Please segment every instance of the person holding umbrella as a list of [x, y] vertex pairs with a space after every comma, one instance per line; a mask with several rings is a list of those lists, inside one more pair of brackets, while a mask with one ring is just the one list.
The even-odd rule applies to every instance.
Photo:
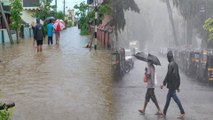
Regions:
[[159, 60], [156, 56], [149, 54], [147, 54], [143, 52], [138, 52], [138, 53], [134, 55], [137, 59], [147, 62], [148, 67], [146, 68], [145, 69], [145, 73], [144, 82], [147, 82], [147, 90], [146, 92], [144, 105], [142, 109], [138, 110], [140, 113], [145, 114], [145, 111], [148, 103], [150, 99], [152, 100], [155, 105], [157, 109], [156, 115], [162, 115], [162, 112], [158, 104], [158, 102], [154, 92], [155, 86], [155, 66], [153, 65], [161, 65], [161, 64]]
[[65, 27], [65, 22], [62, 20], [61, 19], [57, 19], [54, 24], [53, 26], [55, 30], [56, 44], [59, 42], [60, 36], [60, 31], [64, 29]]
[[155, 84], [155, 68], [152, 60], [150, 59], [147, 60], [148, 67], [144, 70], [146, 70], [145, 76], [146, 74], [145, 78], [147, 79], [147, 90], [146, 92], [144, 105], [143, 109], [140, 109], [139, 112], [143, 114], [145, 114], [145, 112], [147, 105], [150, 100], [151, 99], [155, 105], [157, 109], [156, 115], [162, 115], [162, 113], [160, 107], [159, 107], [157, 99], [154, 92]]
[[56, 44], [58, 44], [60, 36], [60, 31], [59, 30], [55, 30], [55, 32]]

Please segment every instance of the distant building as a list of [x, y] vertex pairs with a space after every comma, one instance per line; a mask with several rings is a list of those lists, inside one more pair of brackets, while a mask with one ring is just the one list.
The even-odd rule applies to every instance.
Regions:
[[70, 8], [67, 12], [68, 14], [66, 16], [69, 23], [70, 21], [72, 27], [73, 25], [74, 27], [75, 17], [75, 13], [73, 9], [71, 10]]
[[[9, 38], [8, 33], [6, 29], [6, 26], [3, 19], [1, 12], [0, 13], [0, 32], [1, 30], [0, 35], [0, 44], [4, 42], [5, 44], [5, 42], [9, 42]], [[9, 3], [9, 0], [1, 0], [4, 11], [6, 18], [6, 19], [8, 23], [10, 31], [11, 29], [11, 22], [10, 17], [11, 15]]]
[[87, 0], [87, 4], [95, 4], [95, 2], [97, 2], [101, 4], [102, 3], [108, 3], [110, 1], [108, 0]]
[[35, 22], [35, 18], [32, 17], [33, 13], [38, 10], [39, 10], [39, 0], [23, 0], [23, 9], [22, 16], [21, 16], [24, 21], [29, 24], [33, 24], [31, 23]]
[[[23, 2], [23, 9], [22, 16], [21, 16], [24, 21], [29, 24], [30, 24], [34, 21], [35, 23], [35, 18], [32, 17], [33, 13], [38, 10], [39, 10], [40, 1], [42, 0], [22, 0]], [[51, 1], [53, 0], [49, 0]]]
[[[3, 7], [7, 21], [8, 21], [9, 27], [11, 26], [11, 22], [10, 18], [11, 14], [10, 11], [9, 0], [2, 0], [3, 6]], [[1, 11], [0, 14], [0, 29], [2, 29], [6, 28], [5, 24], [4, 23], [3, 18], [1, 14]]]

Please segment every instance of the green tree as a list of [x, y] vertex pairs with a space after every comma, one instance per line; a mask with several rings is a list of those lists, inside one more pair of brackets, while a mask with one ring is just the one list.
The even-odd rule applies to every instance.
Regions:
[[[200, 37], [203, 40], [202, 43], [204, 45], [203, 43], [207, 43], [208, 42], [206, 38], [207, 38], [206, 32], [204, 31], [203, 26], [204, 21], [209, 17], [207, 16], [212, 16], [213, 8], [212, 10], [213, 1], [211, 0], [171, 0], [171, 1], [176, 9], [177, 7], [177, 9], [182, 17], [183, 17], [185, 21], [184, 20], [186, 27], [186, 37], [187, 43], [192, 44], [194, 34]], [[168, 1], [170, 0], [161, 0], [165, 2]], [[193, 30], [197, 32], [196, 33], [194, 32], [193, 31]], [[202, 46], [204, 47], [206, 46]]]
[[14, 0], [11, 4], [11, 15], [12, 27], [16, 32], [16, 37], [18, 42], [19, 35], [18, 34], [18, 30], [20, 29], [21, 25], [20, 23], [22, 22], [21, 15], [23, 14], [21, 13], [23, 9], [22, 5], [22, 1], [20, 0]]
[[[185, 40], [186, 39], [188, 44], [191, 44], [192, 43], [193, 33], [193, 29], [197, 29], [199, 31], [203, 31], [199, 28], [202, 28], [202, 24], [203, 20], [205, 20], [198, 16], [200, 14], [199, 7], [201, 5], [201, 1], [199, 0], [184, 0], [186, 1], [180, 0], [173, 0], [173, 4], [178, 10], [184, 19], [186, 23], [186, 29], [187, 33], [186, 36]], [[201, 21], [202, 21], [202, 22], [198, 22]]]
[[55, 9], [55, 5], [51, 5], [51, 4], [50, 0], [41, 0], [39, 4], [38, 2], [39, 10], [35, 11], [35, 14], [34, 12], [33, 17], [38, 18], [42, 19], [40, 20], [45, 20], [46, 17], [52, 16], [56, 16], [58, 14], [54, 11], [53, 10]]
[[[87, 16], [87, 11], [89, 10], [89, 6], [84, 2], [80, 3], [79, 5], [75, 5], [74, 8], [79, 11], [76, 12], [76, 14], [79, 18], [80, 16], [80, 31], [81, 29], [80, 34], [83, 35], [88, 35], [89, 34], [88, 30], [89, 26], [88, 24], [89, 22], [89, 18]], [[90, 14], [91, 16], [91, 13]]]
[[64, 20], [64, 13], [61, 11], [57, 12], [52, 13], [52, 16], [58, 19], [60, 19]]
[[0, 120], [11, 120], [11, 116], [9, 112], [6, 110], [1, 110], [0, 113]]
[[[122, 29], [123, 31], [126, 25], [125, 12], [125, 11], [129, 10], [133, 11], [137, 13], [140, 13], [140, 10], [138, 6], [135, 1], [136, 0], [107, 0], [111, 3], [112, 9], [112, 17], [113, 15], [112, 25], [113, 25], [115, 29], [115, 33], [116, 37], [118, 37], [118, 31], [119, 33]], [[119, 38], [115, 38], [117, 39]]]
[[213, 18], [208, 18], [205, 22], [203, 27], [208, 33], [209, 37], [209, 41], [213, 41]]
[[99, 20], [102, 21], [104, 19], [104, 15], [112, 15], [112, 9], [110, 4], [102, 4], [100, 5], [99, 6], [98, 12], [99, 16]]
[[[94, 8], [89, 8], [89, 6], [84, 2], [80, 3], [79, 5], [75, 5], [74, 8], [77, 10], [76, 15], [80, 17], [80, 25], [81, 25], [80, 27], [81, 33], [79, 34], [84, 35], [88, 35], [89, 24], [94, 24], [95, 20], [95, 12]], [[98, 7], [98, 24], [100, 24], [101, 23], [103, 19], [105, 14], [110, 14], [112, 13], [111, 6], [106, 4], [100, 4]]]
[[4, 103], [0, 102], [0, 106], [5, 108], [1, 110], [0, 111], [0, 120], [11, 120], [12, 115], [14, 111], [14, 108], [12, 108], [8, 109], [5, 105]]

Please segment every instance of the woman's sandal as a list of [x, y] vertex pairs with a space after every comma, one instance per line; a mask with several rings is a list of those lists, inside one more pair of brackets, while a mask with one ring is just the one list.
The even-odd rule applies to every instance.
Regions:
[[180, 120], [184, 119], [185, 115], [186, 114], [182, 114], [178, 116], [177, 119], [182, 119]]
[[163, 113], [162, 113], [158, 111], [158, 112], [155, 113], [155, 115], [163, 115]]
[[138, 110], [141, 114], [145, 114], [145, 111], [141, 110]]

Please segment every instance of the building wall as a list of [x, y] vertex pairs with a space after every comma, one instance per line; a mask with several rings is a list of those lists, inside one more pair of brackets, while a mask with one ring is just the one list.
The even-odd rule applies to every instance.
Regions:
[[104, 1], [102, 0], [96, 0], [99, 2], [97, 3], [102, 3]]
[[5, 5], [9, 5], [9, 0], [1, 0], [4, 6]]
[[74, 24], [75, 18], [75, 14], [74, 10], [68, 10], [68, 13], [67, 18], [69, 22], [71, 22], [72, 27]]
[[23, 10], [22, 12], [22, 16], [21, 17], [23, 20], [29, 24], [33, 24], [31, 23], [35, 22], [35, 18], [32, 17], [33, 13], [33, 11], [27, 10]]
[[103, 18], [102, 25], [104, 26], [109, 22], [112, 20], [112, 16], [110, 15], [104, 15], [104, 20]]

